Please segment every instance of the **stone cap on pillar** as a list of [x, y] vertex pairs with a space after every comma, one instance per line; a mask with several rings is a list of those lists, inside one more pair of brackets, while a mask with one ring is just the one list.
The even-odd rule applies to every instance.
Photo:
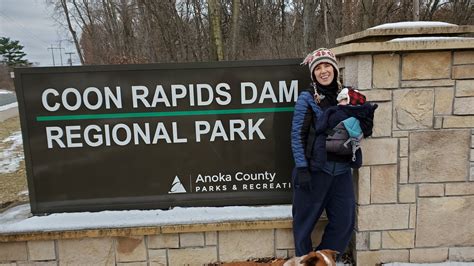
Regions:
[[472, 49], [474, 46], [474, 38], [463, 36], [474, 33], [474, 25], [466, 25], [460, 26], [453, 24], [442, 22], [430, 22], [418, 21], [416, 22], [403, 22], [383, 24], [366, 30], [336, 39], [338, 46], [331, 49], [338, 55], [373, 52], [377, 51], [381, 52], [400, 51], [433, 50]]

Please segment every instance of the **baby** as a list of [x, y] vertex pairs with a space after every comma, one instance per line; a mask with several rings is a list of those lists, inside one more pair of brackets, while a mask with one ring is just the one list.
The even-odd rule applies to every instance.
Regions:
[[355, 90], [351, 88], [346, 87], [341, 90], [337, 97], [338, 105], [349, 105], [347, 104], [356, 105], [361, 105], [365, 103], [366, 101], [366, 97], [357, 90]]
[[[320, 156], [324, 157], [322, 161], [337, 157], [335, 154], [346, 156], [347, 160], [350, 161], [353, 168], [358, 168], [362, 163], [361, 153], [358, 144], [359, 140], [363, 137], [367, 137], [372, 135], [374, 113], [378, 105], [366, 102], [366, 97], [358, 91], [351, 88], [345, 88], [337, 95], [338, 105], [326, 109], [323, 114], [318, 120], [315, 131], [317, 136], [316, 141], [319, 148], [326, 149], [327, 153], [320, 153]], [[352, 146], [347, 144], [353, 140]]]
[[342, 121], [350, 117], [353, 117], [359, 120], [361, 129], [365, 137], [371, 136], [372, 134], [374, 112], [378, 105], [369, 103], [366, 102], [366, 97], [358, 91], [351, 88], [343, 88], [337, 97], [338, 102], [338, 106], [333, 106], [325, 110], [322, 117], [318, 121], [316, 129], [316, 133], [324, 132], [329, 129], [333, 128]]

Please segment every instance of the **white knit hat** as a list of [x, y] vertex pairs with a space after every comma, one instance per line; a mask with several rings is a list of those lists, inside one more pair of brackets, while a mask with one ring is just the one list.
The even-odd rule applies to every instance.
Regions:
[[337, 97], [337, 101], [339, 102], [344, 99], [347, 99], [348, 104], [350, 101], [349, 91], [348, 88], [343, 88], [340, 92]]
[[330, 50], [326, 48], [319, 48], [306, 56], [302, 63], [304, 65], [308, 64], [310, 71], [311, 79], [315, 82], [317, 81], [316, 80], [314, 76], [314, 70], [318, 64], [323, 63], [323, 62], [331, 64], [335, 70], [336, 74], [337, 74], [336, 79], [340, 78], [339, 77], [339, 70], [337, 61], [335, 56], [333, 52]]

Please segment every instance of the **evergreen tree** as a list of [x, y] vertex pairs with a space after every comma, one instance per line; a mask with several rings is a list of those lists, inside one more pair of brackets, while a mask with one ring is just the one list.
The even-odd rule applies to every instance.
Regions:
[[18, 41], [14, 41], [7, 37], [0, 37], [0, 49], [1, 63], [10, 66], [8, 67], [21, 66], [28, 66], [32, 64], [25, 59], [26, 53], [22, 51], [25, 46], [20, 45]]

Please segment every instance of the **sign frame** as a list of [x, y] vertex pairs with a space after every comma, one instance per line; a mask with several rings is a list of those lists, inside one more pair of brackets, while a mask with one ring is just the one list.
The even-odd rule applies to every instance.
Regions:
[[[36, 186], [33, 168], [33, 160], [31, 152], [30, 133], [28, 129], [28, 124], [26, 112], [25, 91], [23, 80], [29, 75], [61, 73], [94, 72], [159, 70], [205, 69], [214, 68], [245, 68], [251, 66], [257, 66], [261, 67], [294, 65], [296, 68], [300, 63], [301, 59], [284, 59], [278, 60], [233, 61], [223, 62], [143, 64], [135, 65], [98, 65], [63, 67], [49, 67], [15, 68], [15, 86], [17, 95], [23, 139], [23, 144], [25, 156], [25, 163], [31, 209], [32, 213], [36, 215], [58, 212], [93, 211], [134, 209], [166, 209], [174, 207], [219, 206], [290, 204], [292, 196], [291, 190], [287, 192], [273, 191], [255, 191], [259, 194], [249, 199], [249, 192], [237, 192], [227, 193], [224, 198], [221, 193], [209, 194], [206, 199], [202, 199], [198, 195], [190, 193], [181, 195], [179, 201], [175, 199], [173, 195], [165, 196], [122, 197], [108, 198], [93, 199], [70, 200], [54, 202], [43, 202], [37, 201]], [[288, 159], [292, 161], [292, 156], [288, 153]], [[307, 72], [306, 66], [303, 71]], [[300, 84], [305, 86], [308, 84]]]

